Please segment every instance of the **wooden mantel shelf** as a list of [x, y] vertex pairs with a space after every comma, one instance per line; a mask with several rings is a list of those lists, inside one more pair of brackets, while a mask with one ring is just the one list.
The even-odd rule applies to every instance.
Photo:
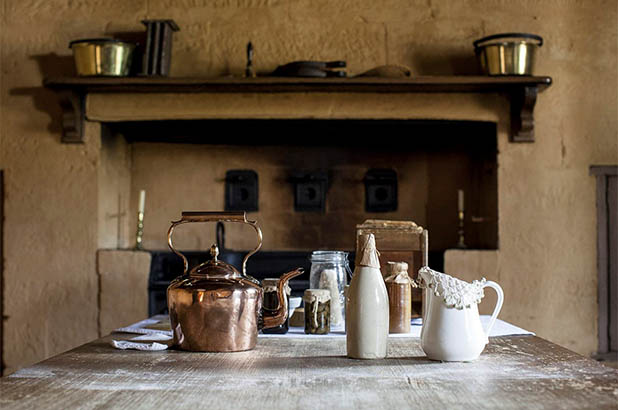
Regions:
[[551, 85], [552, 78], [544, 76], [507, 76], [501, 77], [479, 76], [427, 76], [401, 79], [371, 78], [282, 78], [272, 77], [250, 78], [228, 77], [215, 78], [135, 77], [116, 78], [74, 77], [49, 78], [44, 81], [44, 85], [61, 93], [63, 97], [61, 104], [64, 111], [63, 121], [64, 129], [63, 142], [81, 142], [83, 138], [84, 104], [87, 93], [285, 93], [289, 92], [354, 93], [499, 93], [508, 95], [511, 102], [511, 128], [510, 141], [515, 142], [534, 142], [534, 128], [533, 111], [538, 93]]
[[552, 81], [550, 77], [526, 77], [516, 76], [500, 77], [478, 76], [433, 76], [401, 79], [373, 78], [288, 78], [271, 77], [249, 78], [232, 77], [206, 78], [189, 77], [185, 78], [165, 77], [132, 77], [118, 78], [76, 77], [50, 78], [45, 80], [44, 85], [53, 89], [71, 89], [83, 92], [177, 92], [181, 93], [210, 92], [363, 92], [390, 93], [431, 92], [511, 92], [526, 87], [534, 87], [542, 90], [550, 85]]

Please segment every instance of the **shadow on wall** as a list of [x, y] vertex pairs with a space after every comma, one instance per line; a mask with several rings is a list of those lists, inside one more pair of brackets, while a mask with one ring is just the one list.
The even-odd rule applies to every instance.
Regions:
[[[62, 132], [62, 112], [57, 94], [51, 90], [46, 88], [41, 83], [41, 86], [35, 87], [21, 87], [10, 89], [10, 96], [28, 96], [32, 98], [33, 104], [36, 110], [47, 114], [50, 118], [50, 122], [47, 128], [53, 138], [59, 138]], [[42, 79], [48, 77], [75, 76], [75, 72], [74, 63], [72, 55], [59, 55], [55, 53], [36, 55], [29, 57], [37, 62]], [[34, 124], [22, 124], [22, 129], [25, 130], [37, 126]]]
[[460, 48], [455, 49], [449, 48], [441, 48], [433, 47], [429, 49], [415, 49], [409, 51], [412, 71], [413, 75], [480, 75], [479, 67], [473, 50], [471, 51], [462, 52]]
[[[50, 122], [47, 129], [55, 139], [62, 134], [62, 111], [58, 95], [57, 93], [46, 88], [42, 85], [35, 87], [21, 87], [10, 89], [10, 96], [28, 96], [32, 98], [33, 104], [36, 110], [47, 114], [50, 118]], [[38, 66], [41, 80], [52, 77], [72, 77], [76, 76], [76, 71], [73, 57], [70, 51], [65, 55], [59, 55], [54, 53], [35, 55], [30, 56], [30, 59], [34, 60]], [[132, 64], [131, 75], [136, 75], [141, 69], [141, 58], [142, 53], [140, 48], [145, 42], [145, 31], [138, 32], [111, 32], [105, 33], [104, 37], [114, 38], [129, 42], [136, 43], [138, 46], [135, 51], [134, 56], [138, 57], [133, 60]], [[29, 124], [22, 124], [22, 129], [26, 130], [35, 125]]]

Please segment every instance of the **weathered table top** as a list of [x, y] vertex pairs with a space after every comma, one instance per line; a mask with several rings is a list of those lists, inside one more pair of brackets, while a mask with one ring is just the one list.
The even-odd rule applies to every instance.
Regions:
[[591, 409], [618, 408], [618, 370], [605, 366], [537, 337], [526, 336], [493, 338], [479, 360], [468, 363], [442, 363], [426, 360], [418, 338], [390, 338], [388, 359], [371, 361], [353, 360], [345, 358], [345, 339], [302, 339], [276, 338], [260, 339], [256, 350], [239, 353], [193, 353], [170, 350], [157, 352], [119, 351], [110, 346], [108, 336], [0, 379], [0, 409], [132, 408], [287, 409], [330, 409], [437, 408], [441, 409], [472, 408]]

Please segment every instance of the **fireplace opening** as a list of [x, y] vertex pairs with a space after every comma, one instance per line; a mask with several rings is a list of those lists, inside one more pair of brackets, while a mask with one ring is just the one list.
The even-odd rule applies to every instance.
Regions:
[[[248, 273], [257, 277], [278, 275], [295, 266], [309, 267], [308, 257], [312, 250], [323, 249], [354, 250], [354, 227], [367, 219], [411, 220], [429, 230], [429, 257], [432, 268], [443, 269], [443, 251], [461, 246], [461, 238], [468, 249], [498, 249], [497, 130], [495, 123], [478, 121], [414, 120], [219, 119], [207, 120], [124, 122], [105, 124], [113, 135], [122, 135], [131, 146], [131, 197], [135, 198], [140, 189], [147, 189], [148, 201], [143, 241], [145, 249], [153, 251], [151, 275], [151, 315], [165, 306], [165, 288], [171, 279], [179, 275], [183, 264], [167, 250], [164, 234], [171, 220], [177, 218], [182, 210], [223, 210], [226, 205], [226, 176], [231, 171], [250, 171], [256, 175], [257, 211], [248, 208], [250, 218], [258, 220], [264, 232], [264, 248], [248, 263]], [[192, 264], [207, 260], [208, 249], [216, 237], [215, 226], [187, 230], [178, 241], [179, 248], [186, 250]], [[318, 175], [325, 189], [322, 206], [304, 210], [294, 205], [299, 175]], [[238, 255], [253, 247], [253, 238], [234, 224], [226, 224], [227, 233], [222, 257], [239, 266]], [[397, 200], [388, 206], [369, 208], [366, 201], [369, 191], [379, 200]], [[295, 293], [301, 292], [308, 278], [302, 277], [292, 284]], [[459, 223], [460, 194], [464, 199], [463, 233]], [[371, 192], [367, 187], [368, 176], [378, 183]]]

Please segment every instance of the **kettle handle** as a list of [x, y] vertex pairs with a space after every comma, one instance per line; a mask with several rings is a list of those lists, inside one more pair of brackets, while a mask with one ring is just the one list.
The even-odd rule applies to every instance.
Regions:
[[256, 232], [258, 239], [258, 245], [244, 257], [242, 267], [243, 274], [246, 274], [246, 265], [248, 258], [257, 252], [261, 248], [263, 237], [262, 232], [256, 221], [251, 221], [247, 219], [246, 212], [207, 212], [183, 211], [179, 221], [173, 221], [168, 231], [168, 245], [174, 253], [182, 258], [184, 265], [184, 271], [183, 275], [187, 274], [188, 270], [188, 260], [183, 254], [175, 249], [173, 245], [172, 238], [173, 232], [176, 226], [187, 223], [200, 222], [235, 222], [244, 223], [252, 226]]
[[498, 283], [491, 281], [487, 281], [482, 288], [489, 287], [495, 290], [498, 298], [493, 312], [486, 330], [485, 331], [487, 337], [489, 337], [490, 332], [501, 309], [503, 304], [504, 298], [504, 293], [502, 289]]

